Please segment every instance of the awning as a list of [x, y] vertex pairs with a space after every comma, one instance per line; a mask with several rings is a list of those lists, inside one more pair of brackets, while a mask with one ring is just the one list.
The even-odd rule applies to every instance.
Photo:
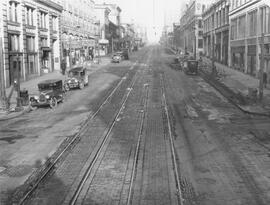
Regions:
[[41, 50], [44, 51], [51, 51], [51, 48], [49, 47], [41, 47]]
[[99, 42], [99, 44], [108, 44], [110, 42], [106, 39], [100, 39]]

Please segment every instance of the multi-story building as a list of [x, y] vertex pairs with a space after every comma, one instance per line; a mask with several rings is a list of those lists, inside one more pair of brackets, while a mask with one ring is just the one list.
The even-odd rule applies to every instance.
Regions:
[[180, 41], [180, 47], [186, 51], [184, 52], [188, 52], [193, 54], [195, 58], [197, 57], [199, 53], [203, 53], [203, 31], [202, 14], [206, 7], [208, 5], [214, 1], [212, 0], [194, 0], [187, 6], [186, 10], [183, 15], [180, 19], [180, 25], [178, 35], [180, 35], [175, 38], [180, 38], [179, 43]]
[[228, 64], [228, 56], [229, 34], [229, 0], [220, 0], [215, 3], [211, 5], [204, 11], [202, 15], [203, 21], [203, 28], [204, 50], [204, 54], [208, 57], [213, 58], [217, 61], [226, 65]]
[[99, 30], [99, 54], [102, 56], [107, 54], [108, 53], [109, 39], [110, 38], [109, 33], [109, 14], [111, 11], [110, 9], [102, 4], [95, 4], [95, 12], [98, 20]]
[[132, 51], [135, 44], [135, 35], [134, 24], [130, 23], [122, 23], [122, 27], [124, 28], [124, 32], [123, 36], [124, 35], [122, 39], [121, 38], [122, 42], [122, 46], [125, 48], [127, 48], [131, 51]]
[[2, 29], [0, 34], [3, 38], [4, 63], [4, 67], [0, 69], [4, 69], [5, 82], [6, 88], [13, 84], [15, 78], [20, 76], [21, 80], [27, 80], [45, 72], [50, 72], [56, 70], [60, 70], [60, 31], [59, 24], [62, 8], [58, 1], [49, 0], [45, 1], [39, 0], [2, 0], [0, 4], [1, 12], [1, 21], [0, 25]]
[[96, 4], [95, 7], [96, 10], [100, 10], [106, 12], [105, 15], [108, 15], [108, 25], [106, 24], [105, 28], [109, 28], [107, 29], [105, 29], [105, 39], [107, 39], [109, 41], [107, 45], [108, 49], [109, 52], [113, 52], [114, 50], [118, 50], [120, 47], [120, 36], [121, 16], [121, 9], [118, 5], [114, 4], [108, 4], [105, 3], [101, 4]]
[[270, 69], [270, 11], [268, 7], [260, 0], [231, 0], [229, 15], [230, 27], [230, 31], [229, 38], [230, 36], [229, 53], [229, 65], [234, 68], [249, 74], [253, 76], [258, 76], [260, 65], [261, 52], [262, 48], [261, 46], [262, 34], [265, 34], [264, 40], [265, 62], [264, 69], [269, 75]]
[[62, 39], [62, 54], [64, 63], [66, 63], [68, 67], [75, 64], [82, 62], [86, 58], [92, 57], [95, 52], [96, 42], [98, 41], [99, 31], [95, 14], [95, 5], [94, 1], [90, 0], [61, 0], [61, 5], [63, 6], [62, 19], [62, 26], [61, 24], [62, 31], [61, 35]]

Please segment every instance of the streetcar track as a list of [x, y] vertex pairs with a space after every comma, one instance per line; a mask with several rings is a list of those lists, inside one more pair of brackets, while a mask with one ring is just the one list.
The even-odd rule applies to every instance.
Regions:
[[[107, 104], [110, 99], [123, 82], [124, 82], [129, 74], [128, 70], [126, 73], [117, 84], [116, 86], [105, 99], [98, 108], [93, 114], [91, 113], [83, 123], [80, 129], [76, 135], [72, 137], [72, 138], [59, 154], [57, 154], [56, 158], [52, 161], [50, 161], [44, 170], [40, 177], [36, 180], [34, 184], [31, 184], [31, 186], [29, 190], [25, 193], [21, 199], [20, 199], [18, 204], [20, 205], [24, 204], [24, 203], [36, 189], [41, 182], [50, 172], [55, 166], [67, 151], [75, 142], [77, 140], [81, 137], [80, 136], [87, 128], [88, 123], [95, 118], [104, 106], [106, 104]], [[136, 62], [130, 67], [135, 67], [137, 63], [137, 60]]]
[[160, 74], [161, 86], [162, 97], [163, 107], [164, 107], [167, 121], [167, 125], [169, 134], [170, 148], [171, 148], [173, 164], [174, 168], [174, 172], [176, 181], [177, 194], [179, 202], [180, 205], [183, 205], [183, 198], [181, 189], [180, 178], [176, 156], [176, 154], [174, 142], [172, 134], [172, 130], [170, 120], [168, 108], [166, 97], [165, 87], [164, 80], [164, 74]]
[[127, 205], [128, 205], [132, 204], [132, 200], [133, 188], [135, 186], [133, 186], [135, 179], [137, 171], [138, 162], [140, 149], [141, 145], [141, 141], [143, 134], [144, 125], [145, 121], [145, 117], [147, 112], [147, 108], [149, 93], [149, 86], [150, 85], [146, 84], [144, 86], [146, 90], [146, 95], [144, 99], [143, 105], [144, 109], [142, 112], [143, 113], [141, 116], [141, 121], [139, 130], [139, 134], [136, 146], [136, 149], [133, 164], [131, 178], [131, 180], [128, 193]]
[[101, 145], [99, 145], [98, 149], [94, 155], [94, 156], [89, 165], [83, 177], [80, 181], [79, 185], [70, 200], [69, 204], [72, 205], [76, 204], [76, 202], [80, 194], [82, 189], [83, 189], [84, 185], [91, 173], [92, 169], [101, 153], [102, 152], [114, 126], [116, 123], [118, 118], [121, 114], [123, 110], [125, 107], [126, 102], [129, 96], [136, 81], [137, 73], [136, 73], [133, 79], [126, 95], [121, 104], [121, 106], [119, 110], [114, 117], [105, 135], [102, 140]]

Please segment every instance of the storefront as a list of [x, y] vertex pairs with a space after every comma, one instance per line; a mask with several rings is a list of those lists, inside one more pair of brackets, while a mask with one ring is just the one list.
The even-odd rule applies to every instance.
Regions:
[[231, 47], [231, 57], [232, 67], [237, 70], [244, 72], [245, 66], [245, 58], [244, 60], [245, 52], [245, 48], [244, 46], [241, 46], [237, 47]]
[[100, 56], [104, 56], [108, 54], [108, 47], [109, 41], [106, 39], [100, 39], [99, 42], [99, 54]]
[[52, 69], [50, 65], [51, 65], [51, 61], [50, 63], [51, 57], [51, 48], [47, 47], [43, 46], [45, 47], [41, 47], [41, 65], [42, 73], [47, 73]]
[[248, 45], [247, 60], [247, 73], [253, 76], [256, 76], [256, 45]]

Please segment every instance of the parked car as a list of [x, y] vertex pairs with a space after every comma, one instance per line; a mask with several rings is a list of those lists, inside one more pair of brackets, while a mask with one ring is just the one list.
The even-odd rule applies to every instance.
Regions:
[[198, 73], [198, 61], [196, 60], [187, 60], [185, 61], [184, 62], [184, 70], [186, 74], [195, 75], [199, 74]]
[[59, 102], [63, 102], [64, 94], [64, 92], [62, 80], [58, 79], [51, 79], [49, 80], [41, 81], [38, 85], [39, 95], [34, 96], [30, 97], [30, 105], [33, 107], [45, 106], [49, 106], [52, 108], [58, 107], [57, 106]]
[[117, 52], [113, 54], [112, 57], [112, 62], [115, 63], [120, 63], [122, 59], [122, 53], [121, 52]]
[[129, 54], [128, 49], [122, 49], [122, 54], [125, 60], [128, 60], [129, 58]]
[[64, 82], [64, 88], [67, 92], [68, 91], [72, 88], [78, 88], [83, 89], [85, 85], [88, 85], [88, 76], [86, 68], [82, 66], [78, 66], [73, 68], [68, 72], [68, 77]]

